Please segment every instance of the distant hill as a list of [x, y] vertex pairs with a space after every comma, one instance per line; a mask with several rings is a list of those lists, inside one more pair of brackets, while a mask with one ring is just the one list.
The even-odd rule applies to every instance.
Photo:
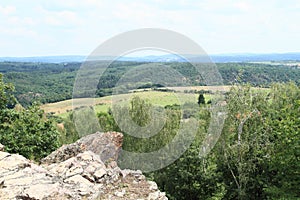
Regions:
[[[195, 86], [200, 86], [206, 84], [199, 75], [195, 67], [198, 63], [192, 64], [185, 62], [167, 62], [163, 63], [131, 62], [128, 61], [114, 62], [107, 68], [107, 62], [90, 62], [87, 74], [90, 78], [86, 78], [93, 80], [99, 78], [97, 74], [99, 70], [106, 68], [97, 86], [96, 95], [100, 97], [112, 94], [114, 88], [120, 86], [119, 90], [124, 92], [139, 88], [148, 88], [164, 86], [183, 86], [181, 76], [176, 75], [178, 71], [184, 77], [188, 84]], [[42, 103], [50, 103], [72, 98], [74, 83], [77, 73], [83, 63], [77, 62], [50, 63], [30, 62], [0, 62], [0, 73], [4, 73], [4, 80], [14, 84], [16, 90], [15, 95], [20, 103], [25, 106], [34, 101], [39, 101]], [[278, 62], [274, 64], [270, 62], [241, 62], [215, 63], [218, 69], [225, 85], [231, 85], [238, 82], [249, 83], [253, 86], [262, 87], [269, 87], [272, 82], [286, 82], [293, 81], [300, 86], [300, 70], [298, 62], [291, 62]], [[84, 92], [78, 93], [79, 97], [89, 97], [89, 93]], [[162, 79], [156, 73], [164, 72], [164, 78]], [[122, 79], [122, 77], [129, 78], [130, 84], [125, 83], [127, 79]], [[169, 68], [171, 71], [164, 71]], [[89, 84], [89, 81], [83, 83]], [[122, 85], [126, 85], [126, 87], [122, 87]]]
[[[300, 53], [281, 53], [261, 54], [257, 54], [246, 53], [242, 54], [221, 54], [211, 55], [210, 57], [212, 61], [217, 63], [238, 62], [252, 62], [275, 61], [300, 61]], [[68, 56], [52, 56], [30, 57], [0, 57], [0, 62], [6, 61], [15, 62], [29, 62], [52, 63], [77, 62], [84, 62], [87, 57], [78, 55], [70, 55]], [[117, 60], [121, 61], [126, 61], [149, 62], [185, 62], [187, 61], [183, 58], [173, 54], [168, 54], [164, 55], [154, 55], [138, 57], [122, 57]], [[203, 59], [194, 55], [185, 55], [185, 57], [189, 57], [192, 61], [197, 62], [202, 61]], [[114, 58], [112, 57], [107, 56], [103, 57], [96, 58], [96, 60], [109, 60]]]
[[85, 60], [86, 56], [75, 55], [71, 55], [69, 56], [49, 56], [31, 57], [0, 57], [0, 62], [8, 61], [11, 62], [32, 62], [49, 63], [54, 63], [73, 62], [82, 62]]
[[[280, 54], [278, 53], [275, 53], [271, 54], [227, 54], [211, 55], [210, 58], [213, 62], [219, 63], [236, 62], [252, 62], [273, 61], [300, 61], [300, 53], [284, 53]], [[183, 62], [187, 61], [185, 59], [175, 55], [169, 54], [168, 55], [156, 56], [147, 56], [138, 58], [136, 57], [126, 58], [122, 58], [122, 60], [133, 61], [154, 62]], [[194, 55], [186, 55], [184, 56], [190, 58], [190, 60], [197, 62], [202, 61], [207, 59], [205, 58], [200, 58]]]
[[300, 61], [300, 53], [273, 53], [271, 54], [230, 54], [216, 55], [212, 55], [211, 57], [214, 62], [219, 62], [217, 63], [224, 62], [253, 62], [272, 61]]

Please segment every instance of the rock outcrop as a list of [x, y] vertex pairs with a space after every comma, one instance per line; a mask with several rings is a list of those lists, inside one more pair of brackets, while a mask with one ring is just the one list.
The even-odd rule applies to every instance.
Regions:
[[102, 133], [98, 132], [93, 134], [88, 135], [80, 139], [76, 142], [68, 145], [64, 145], [60, 148], [52, 153], [48, 156], [42, 160], [42, 163], [46, 163], [48, 164], [52, 163], [56, 163], [64, 161], [78, 154], [88, 150], [98, 154], [103, 162], [108, 162], [106, 161], [112, 160], [116, 161], [118, 157], [118, 154], [122, 146], [123, 138], [123, 134], [116, 132], [110, 132]]
[[4, 145], [0, 144], [0, 151], [4, 151]]
[[84, 137], [75, 143], [63, 146], [44, 159], [40, 165], [36, 164], [20, 155], [0, 151], [0, 199], [24, 199], [28, 200], [45, 199], [108, 199], [114, 200], [123, 199], [144, 199], [163, 200], [167, 199], [164, 193], [159, 191], [155, 182], [147, 181], [141, 172], [126, 169], [122, 171], [116, 164], [117, 156], [122, 144], [123, 134], [113, 132], [107, 133], [97, 133]]

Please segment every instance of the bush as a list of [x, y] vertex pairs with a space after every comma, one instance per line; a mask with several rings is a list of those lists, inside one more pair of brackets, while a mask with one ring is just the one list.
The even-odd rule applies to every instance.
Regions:
[[13, 96], [9, 94], [14, 90], [12, 86], [4, 83], [2, 79], [2, 75], [0, 73], [0, 100], [1, 98], [0, 107], [1, 107], [0, 114], [0, 143], [6, 146], [6, 151], [13, 153], [18, 153], [26, 157], [26, 158], [33, 159], [37, 161], [46, 156], [56, 149], [60, 145], [59, 140], [59, 133], [51, 120], [49, 120], [45, 117], [44, 113], [37, 104], [33, 104], [32, 106], [27, 109], [23, 109], [17, 108], [15, 109], [11, 108], [15, 101]]

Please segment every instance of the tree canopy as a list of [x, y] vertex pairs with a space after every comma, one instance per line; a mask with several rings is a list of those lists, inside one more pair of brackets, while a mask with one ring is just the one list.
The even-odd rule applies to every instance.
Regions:
[[34, 104], [25, 110], [22, 106], [15, 106], [17, 102], [12, 94], [14, 87], [10, 84], [3, 82], [2, 74], [0, 74], [0, 141], [5, 147], [8, 152], [13, 153], [18, 153], [28, 158], [38, 160], [46, 156], [56, 149], [60, 145], [59, 140], [59, 133], [56, 128], [52, 121], [46, 118], [44, 113], [37, 104]]

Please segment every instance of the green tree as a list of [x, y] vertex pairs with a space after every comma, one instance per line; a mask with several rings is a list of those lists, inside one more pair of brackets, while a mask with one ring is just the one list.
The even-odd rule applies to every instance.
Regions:
[[[177, 133], [179, 127], [193, 118], [197, 119], [199, 123], [199, 129], [190, 148], [177, 160], [172, 164], [158, 171], [152, 172], [146, 175], [157, 182], [160, 189], [166, 192], [170, 199], [299, 199], [300, 195], [298, 191], [300, 166], [299, 162], [300, 142], [299, 129], [300, 121], [300, 88], [293, 83], [287, 84], [276, 84], [267, 90], [254, 90], [250, 85], [234, 86], [226, 96], [227, 108], [227, 117], [219, 140], [207, 157], [199, 157], [199, 149], [206, 134], [210, 120], [210, 105], [201, 106], [198, 113], [186, 114], [186, 120], [181, 120], [192, 105], [185, 105], [181, 107], [174, 105], [165, 107], [165, 116], [163, 128], [155, 135], [149, 138], [138, 138], [124, 133], [124, 139], [123, 148], [128, 151], [135, 152], [151, 152], [159, 149], [170, 142]], [[129, 114], [137, 124], [144, 125], [148, 118], [146, 112], [152, 106], [140, 99], [136, 99], [127, 106], [121, 106], [115, 110], [114, 115], [118, 120]], [[108, 127], [115, 129], [112, 113], [106, 114], [101, 113], [97, 116]], [[185, 135], [178, 141], [185, 141], [189, 136], [189, 127], [184, 131]], [[158, 162], [168, 155], [163, 155], [157, 158]], [[119, 162], [120, 166], [128, 161], [124, 157], [125, 161]], [[122, 126], [128, 124], [126, 120], [121, 122]], [[132, 163], [143, 162], [142, 160], [133, 160]], [[174, 150], [176, 153], [181, 146]]]
[[59, 145], [59, 133], [56, 128], [52, 121], [47, 119], [44, 113], [37, 104], [34, 104], [27, 109], [22, 109], [18, 108], [16, 109], [10, 108], [13, 104], [10, 102], [15, 102], [13, 96], [9, 94], [13, 88], [12, 86], [4, 83], [2, 79], [2, 75], [0, 75], [0, 100], [1, 98], [0, 107], [1, 107], [0, 114], [0, 142], [5, 146], [7, 151], [13, 153], [18, 153], [30, 159], [40, 160], [42, 158], [46, 156], [56, 149]]
[[270, 152], [271, 146], [268, 130], [265, 125], [269, 105], [266, 100], [267, 96], [265, 93], [252, 91], [250, 85], [243, 86], [237, 86], [233, 87], [227, 97], [228, 109], [227, 117], [223, 131], [217, 146], [218, 168], [223, 174], [223, 182], [225, 183], [227, 192], [225, 196], [226, 199], [262, 199], [266, 198], [264, 191], [264, 182], [262, 175], [268, 162], [268, 156]]
[[109, 110], [108, 112], [101, 112], [97, 113], [97, 115], [102, 132], [103, 131], [120, 131], [119, 127], [118, 126], [115, 121], [114, 116], [113, 118], [112, 113], [110, 109]]
[[198, 104], [200, 105], [205, 104], [205, 98], [203, 93], [200, 93], [198, 99]]
[[151, 119], [150, 111], [151, 105], [148, 101], [142, 99], [138, 96], [135, 96], [131, 99], [130, 104], [130, 110], [129, 110], [132, 120], [140, 126], [144, 126], [148, 124]]
[[14, 86], [12, 84], [8, 84], [3, 81], [3, 76], [0, 72], [0, 109], [2, 110], [4, 109], [13, 107], [16, 103], [16, 100], [12, 93], [14, 92]]
[[299, 189], [300, 179], [300, 107], [300, 88], [293, 83], [289, 83], [287, 84], [274, 84], [269, 95], [270, 100], [272, 103], [269, 112], [268, 126], [270, 127], [273, 146], [273, 150], [270, 156], [271, 161], [268, 166], [266, 176], [268, 177], [267, 182], [268, 187], [266, 189], [267, 194], [273, 199], [300, 199], [300, 193]]
[[[184, 154], [172, 164], [158, 171], [153, 172], [149, 175], [158, 185], [161, 190], [166, 192], [169, 199], [172, 200], [199, 199], [222, 199], [225, 193], [225, 185], [220, 181], [222, 173], [218, 172], [218, 170], [214, 153], [210, 153], [207, 157], [203, 158], [199, 158], [199, 150], [202, 140], [198, 137]], [[201, 135], [205, 135], [202, 132]]]

